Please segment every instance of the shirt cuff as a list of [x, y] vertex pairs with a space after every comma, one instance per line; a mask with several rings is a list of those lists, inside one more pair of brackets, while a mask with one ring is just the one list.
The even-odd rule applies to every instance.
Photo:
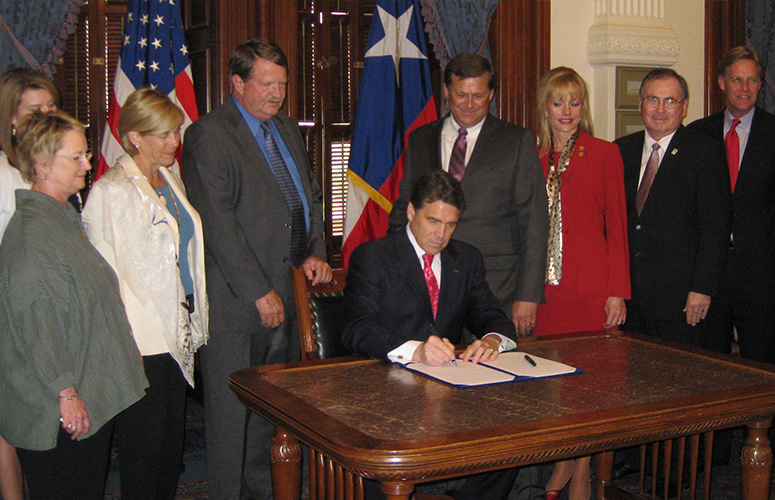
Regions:
[[407, 364], [411, 362], [415, 351], [423, 342], [411, 340], [413, 341], [408, 341], [395, 349], [389, 352], [387, 356], [390, 361], [396, 363]]
[[496, 332], [490, 332], [484, 336], [490, 335], [494, 335], [500, 337], [499, 353], [516, 349], [517, 345], [515, 341]]

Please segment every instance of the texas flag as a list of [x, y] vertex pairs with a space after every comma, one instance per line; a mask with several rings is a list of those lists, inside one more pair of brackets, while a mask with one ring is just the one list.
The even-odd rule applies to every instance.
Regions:
[[342, 255], [344, 268], [348, 263], [350, 254], [360, 243], [381, 237], [386, 234], [392, 204], [398, 196], [398, 188], [404, 170], [405, 148], [409, 133], [417, 127], [436, 120], [437, 116], [432, 90], [420, 8], [417, 0], [378, 0], [370, 32], [358, 102], [348, 172], [349, 183]]

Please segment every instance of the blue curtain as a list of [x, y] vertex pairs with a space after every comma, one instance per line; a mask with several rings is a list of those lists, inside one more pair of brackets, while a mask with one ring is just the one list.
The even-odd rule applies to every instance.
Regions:
[[771, 0], [746, 0], [746, 43], [757, 51], [766, 67], [767, 68], [763, 88], [756, 104], [770, 112], [775, 112], [775, 3]]
[[74, 28], [79, 10], [85, 0], [1, 0], [0, 5], [0, 73], [12, 67], [29, 66], [43, 71], [51, 77], [54, 73], [54, 67], [58, 59], [64, 51], [67, 38]]
[[[434, 54], [440, 63], [443, 76], [443, 70], [449, 60], [460, 53], [477, 53], [491, 60], [488, 38], [489, 21], [498, 5], [499, 0], [421, 0], [425, 29], [429, 33], [429, 37], [434, 48]], [[444, 115], [448, 111], [447, 104], [444, 100], [441, 105], [440, 115]], [[495, 99], [491, 104], [491, 112], [495, 112]]]

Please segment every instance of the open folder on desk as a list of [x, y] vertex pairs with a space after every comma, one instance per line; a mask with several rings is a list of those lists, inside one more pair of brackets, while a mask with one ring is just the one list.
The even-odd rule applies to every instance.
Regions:
[[476, 364], [458, 359], [456, 364], [449, 363], [439, 366], [431, 366], [418, 363], [410, 363], [405, 365], [406, 368], [426, 375], [457, 387], [470, 387], [538, 378], [552, 377], [584, 372], [581, 370], [561, 363], [531, 355], [528, 356], [535, 364], [530, 363], [524, 352], [502, 352], [495, 361]]

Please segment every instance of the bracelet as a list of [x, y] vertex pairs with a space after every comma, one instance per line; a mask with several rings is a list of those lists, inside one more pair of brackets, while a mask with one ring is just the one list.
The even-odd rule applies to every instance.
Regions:
[[61, 396], [59, 396], [59, 399], [64, 400], [71, 400], [79, 398], [79, 394], [77, 392], [73, 394], [73, 395], [65, 397]]

